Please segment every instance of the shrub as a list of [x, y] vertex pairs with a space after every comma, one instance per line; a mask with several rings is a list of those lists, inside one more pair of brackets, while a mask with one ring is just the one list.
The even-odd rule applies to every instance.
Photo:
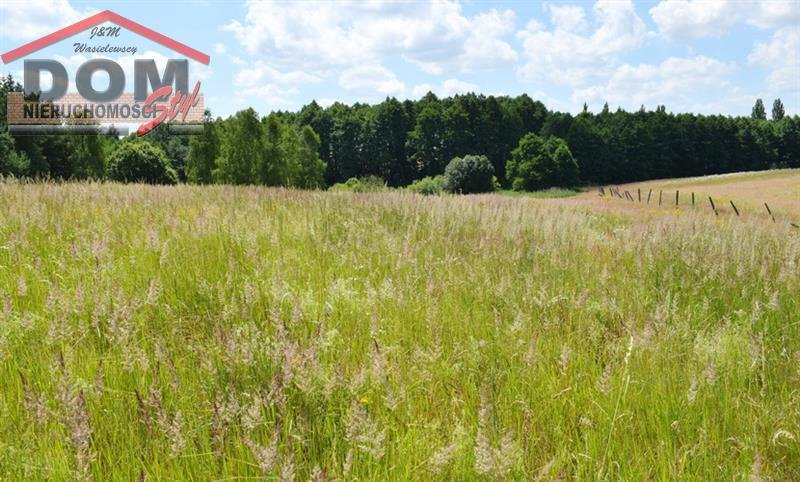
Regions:
[[334, 184], [330, 189], [333, 191], [346, 192], [375, 192], [387, 190], [387, 187], [385, 181], [379, 177], [372, 175], [359, 178], [351, 177], [346, 182]]
[[578, 165], [564, 140], [557, 137], [552, 137], [543, 138], [533, 133], [529, 133], [521, 139], [517, 148], [512, 151], [512, 155], [506, 166], [507, 174], [513, 189], [517, 191], [530, 191], [544, 189], [551, 187], [572, 187], [578, 183]]
[[494, 168], [486, 156], [478, 155], [467, 155], [462, 158], [457, 157], [452, 159], [445, 169], [444, 178], [444, 189], [450, 192], [467, 194], [472, 193], [489, 192], [493, 191], [495, 187], [494, 179]]
[[10, 134], [6, 132], [0, 132], [0, 176], [21, 176], [27, 173], [29, 165], [29, 161], [27, 157], [24, 153], [19, 153], [15, 150], [14, 141]]
[[170, 167], [168, 158], [160, 148], [142, 140], [127, 140], [120, 143], [110, 156], [108, 168], [109, 178], [121, 182], [138, 182], [152, 184], [176, 184], [177, 176], [174, 170]]
[[442, 193], [444, 189], [444, 176], [441, 175], [433, 177], [425, 177], [414, 182], [410, 185], [406, 187], [407, 190], [414, 193], [425, 195], [437, 195]]

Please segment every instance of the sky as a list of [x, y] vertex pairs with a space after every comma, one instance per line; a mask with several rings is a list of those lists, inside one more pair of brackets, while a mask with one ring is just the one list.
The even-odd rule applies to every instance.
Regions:
[[[748, 116], [756, 98], [763, 98], [769, 112], [774, 98], [781, 98], [788, 114], [800, 114], [800, 0], [781, 1], [717, 0], [538, 2], [423, 1], [413, 2], [355, 1], [300, 2], [199, 0], [183, 2], [150, 1], [4, 0], [0, 4], [0, 52], [6, 52], [106, 8], [210, 55], [209, 66], [190, 61], [190, 86], [200, 79], [206, 106], [216, 116], [226, 116], [249, 106], [264, 114], [274, 110], [296, 110], [313, 99], [325, 107], [336, 101], [378, 103], [388, 96], [416, 100], [429, 91], [441, 96], [470, 92], [492, 95], [528, 95], [545, 103], [549, 109], [578, 113], [586, 102], [590, 110], [597, 113], [605, 103], [628, 110], [666, 105], [668, 111]], [[73, 43], [137, 46], [137, 58], [155, 58], [161, 67], [167, 59], [182, 56], [128, 31], [112, 39], [89, 38], [88, 31], [34, 53], [27, 58], [55, 58], [67, 66], [72, 86], [76, 68], [91, 56], [74, 52]], [[23, 59], [2, 66], [1, 72], [22, 80]], [[132, 56], [118, 59], [131, 80]], [[102, 72], [95, 86], [103, 88]]]

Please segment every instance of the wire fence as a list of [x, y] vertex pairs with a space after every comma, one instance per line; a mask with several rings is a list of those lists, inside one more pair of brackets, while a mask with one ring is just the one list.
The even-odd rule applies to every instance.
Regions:
[[[641, 188], [637, 188], [635, 197], [630, 191], [626, 190], [620, 191], [620, 188], [616, 186], [601, 186], [598, 189], [600, 197], [610, 196], [612, 198], [618, 198], [630, 202], [646, 205], [650, 205], [653, 198], [654, 189], [649, 189], [645, 197]], [[708, 196], [708, 206], [715, 216], [720, 216], [721, 211], [715, 202], [712, 196]], [[658, 190], [658, 206], [672, 205], [671, 198], [665, 202], [664, 194], [664, 190]], [[773, 223], [777, 223], [775, 214], [766, 201], [763, 204], [767, 214]], [[742, 213], [733, 200], [728, 200], [729, 203], [736, 217], [742, 217]], [[692, 208], [697, 208], [699, 199], [694, 192], [690, 192], [690, 204]], [[674, 197], [674, 207], [681, 207], [681, 191], [676, 189]], [[792, 227], [800, 229], [800, 225], [793, 222], [788, 222]], [[684, 205], [689, 205], [688, 200]]]

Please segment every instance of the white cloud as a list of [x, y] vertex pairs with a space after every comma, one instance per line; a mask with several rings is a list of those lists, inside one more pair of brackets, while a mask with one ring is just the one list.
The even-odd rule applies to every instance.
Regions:
[[421, 98], [429, 92], [432, 92], [440, 97], [444, 97], [472, 92], [479, 92], [480, 90], [478, 85], [452, 78], [446, 80], [439, 85], [421, 84], [415, 86], [412, 93], [414, 98]]
[[393, 72], [383, 66], [377, 65], [366, 65], [347, 69], [339, 76], [339, 85], [346, 90], [357, 91], [367, 97], [376, 92], [382, 95], [391, 96], [401, 96], [405, 91], [405, 86], [403, 82], [399, 81]]
[[767, 68], [772, 71], [767, 78], [767, 84], [771, 93], [778, 94], [783, 92], [791, 94], [800, 93], [800, 29], [787, 27], [776, 31], [768, 42], [758, 43], [748, 57], [748, 63], [752, 65], [759, 65]]
[[636, 13], [633, 3], [629, 1], [600, 0], [594, 4], [593, 13], [599, 23], [598, 28], [586, 36], [579, 32], [585, 28], [583, 8], [578, 6], [562, 7], [550, 7], [551, 21], [555, 30], [548, 30], [536, 20], [531, 20], [525, 28], [517, 34], [523, 43], [526, 63], [518, 69], [519, 79], [530, 82], [554, 82], [558, 84], [580, 84], [591, 78], [606, 75], [616, 62], [619, 54], [640, 47], [647, 36], [645, 24]]
[[214, 48], [215, 53], [219, 54], [221, 55], [226, 53], [227, 49], [225, 45], [221, 43], [215, 43]]
[[557, 5], [549, 4], [547, 8], [551, 16], [551, 22], [556, 29], [579, 33], [585, 31], [587, 24], [584, 7], [576, 5]]
[[618, 67], [606, 83], [577, 90], [571, 96], [572, 102], [576, 104], [586, 102], [597, 105], [607, 102], [612, 106], [620, 106], [629, 110], [636, 109], [643, 104], [651, 109], [660, 104], [667, 106], [671, 109], [681, 111], [704, 102], [710, 97], [721, 95], [726, 87], [731, 87], [725, 77], [736, 71], [736, 65], [704, 56], [697, 56], [692, 58], [682, 58], [670, 57], [658, 65], [642, 64], [635, 66], [626, 64]]
[[254, 98], [266, 103], [269, 109], [273, 109], [283, 107], [292, 106], [296, 103], [291, 99], [300, 93], [298, 89], [294, 87], [284, 87], [274, 84], [264, 84], [262, 85], [246, 87], [237, 91], [234, 96], [234, 102], [238, 105], [247, 105], [252, 106]]
[[35, 39], [83, 19], [98, 12], [94, 9], [75, 9], [68, 0], [38, 0], [12, 1], [4, 0], [0, 5], [0, 18], [2, 18], [2, 30], [0, 30], [0, 36], [21, 41], [26, 41]]
[[276, 83], [280, 84], [291, 83], [295, 84], [306, 83], [315, 83], [321, 80], [319, 77], [300, 71], [281, 72], [273, 68], [262, 61], [257, 61], [252, 68], [246, 68], [239, 71], [234, 79], [237, 86], [251, 87], [258, 84], [269, 83]]
[[437, 0], [424, 3], [400, 3], [380, 1], [365, 2], [353, 1], [307, 3], [249, 0], [246, 4], [246, 15], [242, 21], [233, 21], [222, 28], [233, 33], [247, 53], [270, 59], [274, 65], [313, 72], [320, 76], [365, 64], [377, 65], [384, 54], [397, 54], [427, 72], [483, 70], [515, 62], [517, 53], [502, 37], [513, 32], [514, 12], [490, 10], [470, 18], [463, 14], [459, 3], [449, 0]]
[[796, 25], [800, 20], [800, 3], [795, 0], [779, 0], [765, 1], [743, 0], [663, 0], [649, 11], [663, 36], [673, 39], [687, 39], [723, 35], [739, 23], [746, 23], [761, 28], [774, 28], [786, 25]]
[[502, 38], [507, 34], [511, 33], [514, 29], [515, 13], [509, 10], [499, 12], [493, 9], [488, 12], [479, 14], [472, 19], [466, 28], [468, 32], [461, 40], [462, 45], [444, 44], [437, 46], [433, 40], [430, 45], [412, 52], [404, 53], [403, 57], [408, 61], [416, 65], [424, 72], [435, 75], [440, 75], [452, 72], [466, 72], [488, 70], [499, 67], [511, 65], [518, 60], [518, 53]]

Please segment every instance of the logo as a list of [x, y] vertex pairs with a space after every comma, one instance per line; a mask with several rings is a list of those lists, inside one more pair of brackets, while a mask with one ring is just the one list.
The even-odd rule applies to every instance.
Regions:
[[[24, 92], [9, 93], [7, 106], [9, 130], [15, 134], [53, 132], [85, 132], [89, 129], [97, 129], [98, 124], [122, 133], [127, 130], [113, 127], [120, 124], [138, 124], [137, 135], [144, 135], [159, 125], [167, 124], [184, 134], [200, 132], [204, 111], [204, 100], [198, 79], [190, 90], [189, 59], [208, 66], [211, 57], [203, 53], [113, 12], [106, 10], [48, 35], [5, 53], [0, 57], [5, 64], [24, 58], [23, 77]], [[114, 59], [104, 57], [114, 54], [133, 57], [139, 49], [135, 46], [118, 44], [123, 28], [168, 48], [185, 57], [168, 59], [162, 71], [156, 66], [156, 58], [133, 58], [132, 80], [127, 77], [122, 65]], [[70, 78], [66, 67], [58, 60], [29, 58], [35, 53], [46, 47], [71, 37], [75, 37], [72, 49], [75, 54], [90, 54], [94, 56], [77, 67], [74, 78]], [[105, 73], [108, 79], [107, 86], [98, 87], [95, 81], [96, 73]], [[42, 75], [45, 71], [53, 81], [48, 88], [43, 88]], [[132, 92], [124, 92], [129, 80], [133, 86]], [[99, 26], [110, 22], [115, 26]], [[70, 92], [71, 84], [76, 88]]]

